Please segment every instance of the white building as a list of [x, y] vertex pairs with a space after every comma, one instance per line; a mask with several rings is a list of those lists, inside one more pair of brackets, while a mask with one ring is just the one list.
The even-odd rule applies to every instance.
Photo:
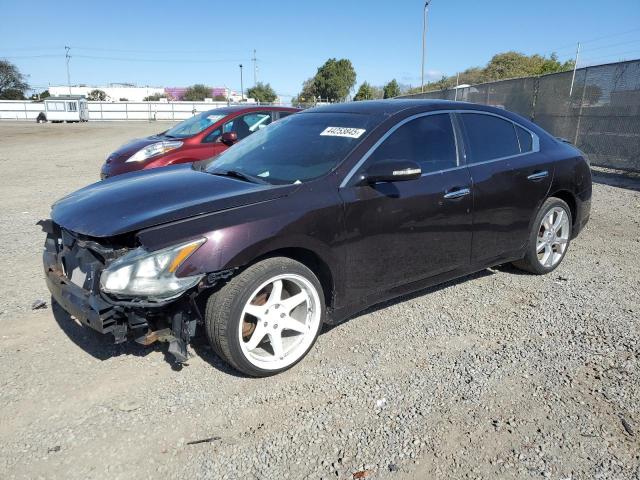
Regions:
[[137, 87], [132, 85], [120, 84], [111, 84], [108, 86], [49, 86], [49, 94], [53, 96], [68, 95], [81, 95], [86, 96], [92, 91], [96, 89], [102, 90], [106, 93], [108, 101], [118, 101], [122, 99], [135, 102], [142, 101], [146, 97], [154, 95], [165, 95], [165, 89], [161, 87]]

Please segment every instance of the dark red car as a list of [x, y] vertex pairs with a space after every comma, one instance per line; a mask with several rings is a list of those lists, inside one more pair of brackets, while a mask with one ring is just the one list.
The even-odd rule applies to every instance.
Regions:
[[213, 157], [244, 138], [274, 121], [297, 112], [296, 108], [261, 106], [250, 107], [242, 106], [223, 107], [200, 113], [159, 134], [130, 141], [108, 156], [101, 170], [102, 179], [129, 172], [160, 167], [182, 163], [188, 163]]

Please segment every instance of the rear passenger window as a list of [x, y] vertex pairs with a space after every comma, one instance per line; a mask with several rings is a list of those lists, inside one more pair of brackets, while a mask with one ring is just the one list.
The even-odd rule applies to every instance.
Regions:
[[460, 115], [466, 135], [466, 144], [469, 155], [468, 163], [476, 163], [500, 158], [520, 154], [520, 148], [513, 123], [495, 116], [480, 114], [466, 113]]
[[290, 115], [295, 112], [290, 112], [280, 111], [279, 114], [278, 118], [281, 119], [286, 117]]
[[533, 149], [532, 144], [532, 138], [531, 133], [523, 128], [516, 125], [516, 130], [521, 152], [524, 153], [531, 151]]
[[370, 162], [390, 160], [394, 159], [415, 161], [420, 165], [423, 173], [433, 172], [457, 166], [457, 153], [453, 128], [449, 114], [435, 114], [421, 117], [404, 124], [391, 134], [373, 153]]

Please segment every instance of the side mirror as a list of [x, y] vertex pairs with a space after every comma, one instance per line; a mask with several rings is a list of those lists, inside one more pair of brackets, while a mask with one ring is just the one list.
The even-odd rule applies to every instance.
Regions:
[[236, 132], [226, 132], [222, 134], [221, 138], [221, 142], [226, 145], [228, 146], [232, 146], [238, 140]]
[[360, 178], [359, 185], [403, 181], [414, 180], [420, 178], [422, 173], [421, 168], [416, 162], [407, 160], [387, 160], [376, 162], [364, 171]]

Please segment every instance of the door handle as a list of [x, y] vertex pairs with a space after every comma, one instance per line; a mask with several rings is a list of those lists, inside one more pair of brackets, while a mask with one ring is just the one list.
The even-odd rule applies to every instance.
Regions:
[[470, 189], [468, 188], [461, 188], [445, 193], [444, 198], [447, 199], [455, 199], [460, 198], [466, 196], [470, 194]]
[[548, 175], [548, 171], [539, 171], [527, 176], [528, 181], [529, 180], [534, 181], [540, 180], [547, 177]]

